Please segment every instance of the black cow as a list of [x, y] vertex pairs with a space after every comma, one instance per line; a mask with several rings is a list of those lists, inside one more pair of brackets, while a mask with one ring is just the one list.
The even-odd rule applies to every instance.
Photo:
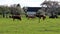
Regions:
[[17, 19], [21, 20], [21, 16], [19, 15], [11, 15], [13, 16], [9, 16], [9, 18], [13, 18], [13, 22], [16, 18]]
[[36, 15], [37, 17], [41, 19], [41, 17], [44, 21], [46, 17], [45, 15]]
[[58, 16], [56, 15], [52, 15], [54, 16], [49, 16], [49, 18], [58, 18]]

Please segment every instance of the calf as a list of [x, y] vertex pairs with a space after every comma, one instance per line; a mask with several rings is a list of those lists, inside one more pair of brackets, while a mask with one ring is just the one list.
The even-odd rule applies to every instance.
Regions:
[[11, 15], [13, 16], [9, 16], [9, 18], [13, 18], [13, 22], [16, 18], [17, 19], [21, 20], [21, 16], [19, 15]]

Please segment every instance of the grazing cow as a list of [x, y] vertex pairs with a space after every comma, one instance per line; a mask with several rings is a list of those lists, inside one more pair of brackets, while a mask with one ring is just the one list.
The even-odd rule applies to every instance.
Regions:
[[31, 18], [35, 18], [35, 15], [26, 15], [26, 16], [28, 19]]
[[28, 16], [28, 18], [35, 18], [35, 16]]
[[56, 15], [52, 16], [49, 16], [49, 18], [58, 18], [58, 16]]
[[44, 21], [46, 17], [45, 15], [36, 15], [37, 17], [41, 19], [41, 17]]
[[13, 22], [16, 18], [17, 19], [21, 20], [21, 16], [19, 15], [11, 15], [13, 16], [9, 16], [9, 18], [13, 18]]

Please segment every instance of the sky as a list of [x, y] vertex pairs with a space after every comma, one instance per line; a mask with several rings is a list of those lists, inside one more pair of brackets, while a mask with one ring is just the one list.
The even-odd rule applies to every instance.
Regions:
[[[21, 6], [22, 7], [26, 6], [31, 7], [40, 7], [40, 4], [46, 0], [0, 0], [0, 5], [8, 5], [9, 6], [13, 4], [18, 4], [18, 2]], [[58, 0], [52, 0], [55, 1], [60, 1]]]

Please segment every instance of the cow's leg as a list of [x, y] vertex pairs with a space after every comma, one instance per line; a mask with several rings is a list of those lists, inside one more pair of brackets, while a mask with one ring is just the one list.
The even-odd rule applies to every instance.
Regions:
[[13, 22], [15, 19], [16, 18], [13, 18]]
[[43, 20], [45, 20], [45, 18], [47, 17], [43, 16]]
[[37, 17], [39, 18], [39, 24], [40, 22], [41, 16]]
[[27, 17], [28, 21], [30, 17]]
[[21, 21], [21, 18], [20, 19]]
[[56, 18], [58, 18], [57, 14], [55, 17]]

